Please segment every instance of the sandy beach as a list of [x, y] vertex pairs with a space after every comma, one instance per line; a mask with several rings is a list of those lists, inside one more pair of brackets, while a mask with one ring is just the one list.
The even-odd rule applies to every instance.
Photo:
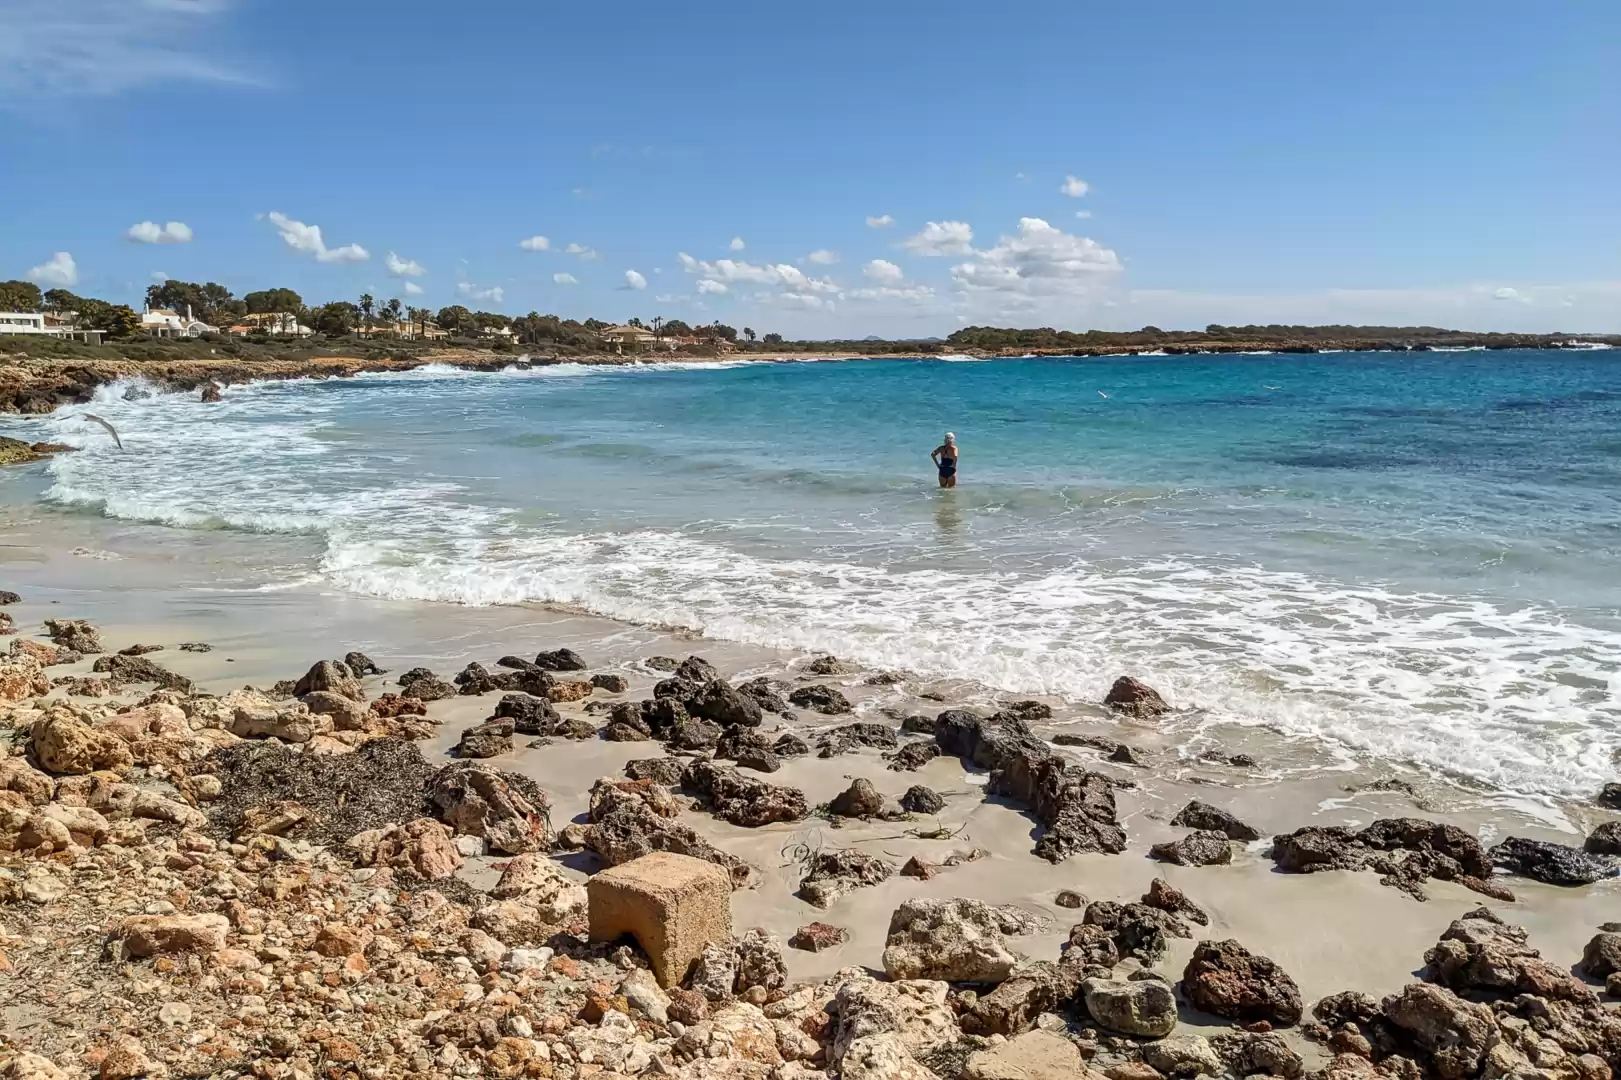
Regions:
[[[1484, 904], [1529, 931], [1531, 943], [1559, 967], [1574, 964], [1597, 928], [1621, 912], [1616, 879], [1570, 889], [1500, 874], [1516, 901], [1498, 904], [1454, 882], [1430, 880], [1427, 903], [1380, 883], [1376, 871], [1282, 874], [1268, 853], [1272, 836], [1309, 826], [1366, 825], [1378, 819], [1416, 817], [1456, 826], [1488, 845], [1510, 835], [1580, 846], [1584, 833], [1616, 814], [1590, 805], [1511, 800], [1421, 775], [1368, 767], [1348, 755], [1253, 729], [1205, 732], [1198, 740], [1167, 734], [1158, 720], [1121, 718], [1103, 707], [1051, 702], [1054, 714], [1033, 724], [1040, 736], [1100, 736], [1132, 746], [1142, 764], [1118, 763], [1095, 749], [1055, 746], [1073, 766], [1110, 777], [1127, 843], [1119, 854], [1081, 853], [1053, 864], [1031, 853], [1041, 825], [1014, 799], [986, 796], [986, 772], [942, 754], [915, 771], [891, 771], [878, 749], [785, 758], [779, 771], [751, 776], [802, 791], [806, 805], [821, 808], [862, 777], [890, 800], [921, 783], [945, 797], [940, 813], [895, 820], [830, 819], [824, 813], [749, 829], [726, 823], [695, 805], [678, 818], [712, 844], [753, 867], [752, 883], [730, 899], [735, 931], [758, 927], [784, 942], [813, 920], [842, 927], [848, 940], [823, 952], [784, 951], [789, 985], [827, 980], [846, 967], [882, 970], [891, 912], [908, 899], [966, 897], [1025, 910], [1041, 923], [1037, 931], [1008, 939], [1013, 950], [1033, 960], [1056, 961], [1081, 913], [1054, 903], [1062, 889], [1095, 901], [1132, 902], [1161, 877], [1209, 913], [1209, 926], [1177, 939], [1153, 967], [1176, 980], [1199, 940], [1235, 939], [1288, 971], [1307, 1004], [1346, 989], [1383, 997], [1411, 982], [1425, 952], [1457, 917]], [[151, 657], [208, 695], [299, 678], [315, 662], [361, 651], [392, 674], [364, 679], [368, 699], [395, 690], [394, 675], [421, 665], [447, 680], [469, 664], [566, 648], [586, 659], [589, 675], [623, 675], [629, 689], [556, 704], [559, 715], [598, 726], [612, 703], [647, 699], [667, 673], [648, 666], [647, 658], [701, 655], [732, 683], [765, 675], [788, 686], [829, 685], [847, 695], [853, 711], [832, 717], [797, 708], [793, 721], [767, 714], [759, 731], [770, 741], [789, 731], [808, 741], [851, 721], [879, 721], [966, 707], [988, 716], [1001, 701], [986, 688], [898, 677], [892, 685], [869, 685], [870, 669], [809, 677], [806, 655], [715, 642], [539, 607], [480, 608], [358, 598], [306, 583], [266, 584], [266, 567], [244, 567], [235, 582], [215, 556], [203, 562], [146, 526], [117, 526], [52, 511], [11, 508], [0, 553], [0, 585], [22, 597], [4, 610], [15, 622], [13, 641], [43, 641], [45, 619], [87, 619], [101, 631], [108, 654], [138, 643], [163, 647]], [[480, 762], [533, 780], [550, 800], [553, 826], [588, 823], [590, 790], [600, 777], [620, 779], [627, 761], [662, 756], [659, 743], [551, 738], [533, 747], [519, 735], [512, 750]], [[4, 997], [10, 1047], [74, 1058], [100, 1037], [59, 1027], [75, 1014], [65, 998], [31, 993], [17, 974], [48, 967], [54, 946], [29, 937], [39, 909], [24, 903], [0, 913], [0, 945], [12, 959]], [[983, 852], [924, 881], [900, 875], [846, 893], [823, 910], [795, 895], [807, 851], [856, 849], [899, 866], [912, 857], [939, 862], [953, 852]], [[1255, 828], [1263, 839], [1234, 845], [1229, 865], [1177, 866], [1148, 858], [1150, 846], [1186, 835], [1169, 821], [1192, 798], [1212, 804]], [[438, 733], [417, 746], [435, 768], [451, 761], [464, 731], [487, 720], [501, 694], [455, 696], [426, 705]], [[475, 890], [492, 888], [510, 855], [470, 854], [455, 875]], [[603, 866], [592, 852], [558, 849], [552, 857], [567, 877], [581, 883]], [[1182, 1003], [1183, 1029], [1215, 1035], [1231, 1024]], [[116, 698], [70, 699], [110, 713], [144, 699], [149, 687], [130, 687]], [[1324, 1048], [1291, 1032], [1287, 1040], [1311, 1065], [1327, 1061]], [[95, 656], [46, 669], [52, 678], [89, 676]], [[3, 731], [13, 755], [31, 755], [26, 729]], [[0, 863], [15, 874], [33, 857], [12, 851]], [[907, 835], [944, 826], [946, 840]], [[209, 652], [180, 651], [182, 642], [207, 642]], [[1209, 760], [1215, 750], [1254, 764]], [[26, 700], [6, 708], [33, 717]]]

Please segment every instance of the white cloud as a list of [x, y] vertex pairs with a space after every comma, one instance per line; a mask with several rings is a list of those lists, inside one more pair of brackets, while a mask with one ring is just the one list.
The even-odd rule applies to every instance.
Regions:
[[812, 278], [791, 264], [755, 264], [728, 259], [721, 259], [713, 261], [699, 260], [682, 251], [677, 257], [685, 271], [716, 282], [728, 284], [742, 282], [781, 286], [793, 291], [835, 293], [839, 290], [835, 282], [825, 278]]
[[542, 235], [535, 235], [522, 240], [518, 245], [521, 249], [529, 251], [545, 251], [550, 249], [550, 239]]
[[883, 259], [874, 259], [865, 265], [863, 272], [864, 276], [873, 281], [883, 284], [895, 284], [904, 280], [904, 272], [901, 267], [894, 263]]
[[970, 254], [972, 250], [973, 231], [967, 223], [956, 221], [937, 222], [929, 221], [921, 231], [905, 240], [902, 246], [920, 255], [937, 257], [941, 256]]
[[646, 277], [634, 269], [627, 269], [624, 274], [625, 284], [627, 288], [638, 291], [643, 290], [647, 287], [647, 281]]
[[500, 304], [504, 299], [504, 290], [501, 286], [481, 287], [468, 282], [457, 283], [456, 290], [457, 294], [463, 297], [478, 301], [485, 301]]
[[15, 98], [111, 95], [150, 84], [178, 81], [226, 83], [251, 83], [238, 62], [222, 61], [220, 48], [211, 34], [234, 5], [230, 0], [4, 0], [5, 33], [0, 33], [0, 100]]
[[319, 263], [358, 263], [370, 258], [369, 252], [358, 244], [351, 244], [336, 248], [327, 248], [320, 227], [303, 223], [275, 210], [266, 215], [278, 230], [284, 242], [296, 251], [313, 254]]
[[150, 276], [154, 282], [161, 283], [169, 280], [169, 275], [163, 271], [153, 271]]
[[840, 260], [837, 253], [828, 249], [819, 249], [810, 253], [805, 257], [805, 261], [814, 265], [834, 265]]
[[909, 286], [886, 286], [854, 290], [841, 294], [845, 298], [860, 301], [897, 300], [920, 302], [932, 299], [936, 296], [934, 288], [924, 285], [913, 285]]
[[424, 291], [423, 287], [414, 282], [408, 280], [403, 283], [403, 291], [408, 296], [421, 296]]
[[835, 303], [818, 294], [790, 291], [777, 293], [755, 293], [754, 300], [773, 306], [799, 310], [832, 311], [836, 309]]
[[1093, 212], [1090, 210], [1079, 210], [1075, 212], [1075, 217], [1078, 219], [1089, 219], [1093, 216]]
[[730, 250], [735, 251], [742, 251], [746, 246], [744, 239], [740, 236], [734, 236], [729, 243]]
[[402, 258], [392, 251], [386, 256], [385, 263], [389, 275], [397, 278], [422, 276], [427, 272], [422, 265], [413, 260]]
[[556, 284], [563, 285], [574, 285], [578, 283], [578, 279], [571, 274], [564, 272], [559, 272], [552, 275], [552, 279]]
[[1077, 198], [1085, 196], [1089, 190], [1089, 183], [1072, 175], [1068, 175], [1059, 190], [1063, 195]]
[[700, 294], [711, 295], [721, 295], [729, 292], [729, 287], [720, 281], [705, 278], [699, 280], [696, 285], [696, 289]]
[[1530, 297], [1523, 294], [1513, 287], [1502, 287], [1494, 290], [1493, 299], [1503, 301], [1510, 301], [1527, 304], [1532, 302]]
[[161, 226], [151, 221], [143, 221], [129, 228], [126, 233], [127, 238], [135, 242], [150, 244], [170, 244], [189, 243], [193, 238], [193, 230], [183, 222], [171, 221]]
[[1083, 290], [1123, 268], [1116, 253], [1088, 238], [1069, 235], [1040, 218], [1020, 218], [1018, 235], [1002, 236], [995, 247], [974, 253], [975, 259], [951, 267], [952, 278], [962, 287], [973, 290], [994, 290], [1013, 293], [1059, 293]]
[[1021, 171], [1015, 173], [1014, 178], [1017, 181], [1022, 183], [1030, 181], [1028, 175]]
[[592, 261], [596, 260], [600, 257], [598, 253], [595, 249], [576, 243], [570, 243], [564, 251], [568, 254], [575, 255], [586, 261]]
[[866, 221], [867, 225], [872, 228], [886, 228], [893, 224], [894, 218], [888, 214], [874, 216], [867, 216]]
[[56, 252], [47, 262], [30, 269], [27, 276], [31, 280], [50, 287], [70, 287], [78, 283], [77, 263], [69, 252]]

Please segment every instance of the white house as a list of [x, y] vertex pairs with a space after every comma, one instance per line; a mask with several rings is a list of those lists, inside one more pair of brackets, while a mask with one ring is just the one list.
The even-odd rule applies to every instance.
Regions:
[[314, 332], [311, 328], [298, 322], [296, 316], [291, 313], [258, 313], [245, 316], [242, 323], [228, 328], [228, 333], [238, 336], [245, 336], [256, 331], [279, 336], [292, 336], [302, 338], [311, 336]]
[[56, 336], [56, 330], [46, 326], [44, 313], [8, 312], [0, 311], [0, 334], [31, 334]]
[[164, 338], [192, 338], [205, 333], [216, 332], [216, 328], [192, 317], [191, 310], [188, 304], [186, 315], [182, 316], [170, 309], [156, 309], [148, 308], [143, 311], [141, 322], [143, 330], [155, 337]]

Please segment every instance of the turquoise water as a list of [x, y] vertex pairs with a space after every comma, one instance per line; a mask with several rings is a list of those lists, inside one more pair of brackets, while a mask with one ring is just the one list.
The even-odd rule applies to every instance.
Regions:
[[[91, 409], [119, 426], [129, 451], [120, 455], [71, 411], [16, 425], [89, 447], [53, 462], [46, 499], [66, 508], [190, 528], [307, 535], [308, 564], [288, 570], [363, 594], [482, 604], [546, 601], [746, 642], [835, 652], [870, 664], [977, 680], [997, 689], [1095, 700], [1118, 673], [1138, 673], [1214, 722], [1263, 725], [1526, 792], [1585, 794], [1616, 774], [1621, 717], [1621, 353], [1487, 353], [715, 364], [629, 369], [563, 367], [489, 375], [444, 371], [233, 388], [217, 407], [166, 394], [129, 402], [110, 387]], [[961, 487], [938, 491], [927, 455], [949, 428], [962, 444]]]

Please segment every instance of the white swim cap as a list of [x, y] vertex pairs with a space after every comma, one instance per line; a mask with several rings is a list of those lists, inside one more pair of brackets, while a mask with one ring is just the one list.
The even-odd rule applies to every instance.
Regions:
[[954, 433], [948, 431], [945, 435], [945, 441], [949, 443], [954, 441], [955, 438]]

